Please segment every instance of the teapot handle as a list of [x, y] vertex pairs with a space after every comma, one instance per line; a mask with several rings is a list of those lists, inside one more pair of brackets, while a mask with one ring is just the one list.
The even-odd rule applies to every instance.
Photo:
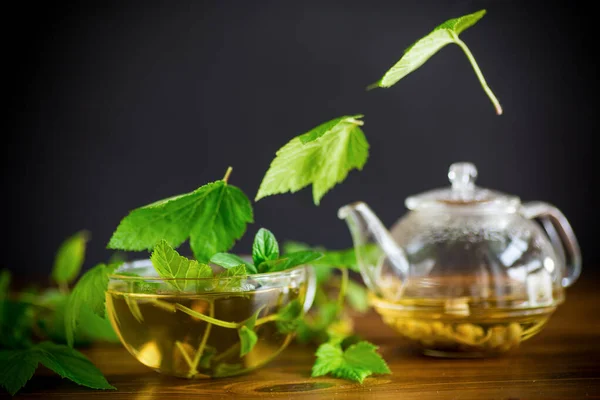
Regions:
[[566, 271], [567, 275], [563, 277], [561, 283], [563, 287], [569, 287], [576, 281], [581, 272], [581, 255], [579, 246], [573, 230], [563, 213], [555, 207], [549, 204], [541, 202], [529, 202], [521, 206], [521, 214], [530, 219], [539, 219], [543, 226], [559, 256], [565, 261]]

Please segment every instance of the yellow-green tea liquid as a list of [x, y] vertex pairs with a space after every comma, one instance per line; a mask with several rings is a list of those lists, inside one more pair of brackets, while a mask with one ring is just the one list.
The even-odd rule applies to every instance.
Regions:
[[521, 311], [509, 308], [490, 307], [489, 300], [484, 306], [472, 299], [466, 297], [461, 299], [413, 299], [391, 303], [373, 297], [371, 302], [386, 324], [421, 348], [424, 354], [441, 357], [481, 357], [504, 353], [517, 348], [522, 341], [530, 338], [541, 330], [555, 310], [555, 306], [540, 307]]
[[[280, 333], [273, 317], [283, 307], [300, 296], [298, 289], [272, 288], [253, 292], [200, 294], [178, 296], [154, 294], [128, 294], [111, 290], [107, 292], [107, 311], [114, 327], [128, 351], [144, 364], [160, 372], [171, 375], [192, 378], [235, 375], [255, 368], [269, 361], [285, 348], [291, 339], [291, 334]], [[197, 313], [231, 323], [245, 321], [259, 310], [258, 318], [264, 322], [254, 328], [259, 340], [249, 353], [241, 357], [238, 330], [215, 325], [189, 314]]]

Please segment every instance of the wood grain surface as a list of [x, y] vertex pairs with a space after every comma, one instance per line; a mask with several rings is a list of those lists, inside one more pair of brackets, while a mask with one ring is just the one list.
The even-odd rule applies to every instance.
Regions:
[[[240, 377], [193, 381], [162, 376], [139, 363], [120, 346], [102, 346], [83, 351], [105, 374], [110, 383], [117, 387], [118, 391], [98, 391], [82, 388], [42, 369], [14, 399], [138, 399], [255, 398], [326, 398], [359, 399], [367, 398], [408, 400], [413, 399], [569, 399], [600, 398], [600, 285], [583, 277], [580, 281], [567, 291], [567, 300], [552, 317], [546, 328], [537, 336], [523, 343], [516, 352], [501, 357], [485, 359], [439, 359], [422, 356], [382, 323], [378, 316], [372, 313], [356, 317], [355, 321], [359, 334], [380, 346], [380, 351], [391, 367], [392, 375], [367, 378], [363, 385], [331, 378], [310, 378], [314, 349], [293, 344], [270, 364], [252, 373]], [[10, 398], [5, 392], [0, 398]]]

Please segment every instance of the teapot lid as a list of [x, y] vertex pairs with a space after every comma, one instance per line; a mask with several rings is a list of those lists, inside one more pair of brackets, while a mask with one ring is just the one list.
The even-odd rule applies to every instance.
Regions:
[[477, 170], [474, 164], [466, 162], [459, 162], [451, 165], [449, 169], [448, 176], [452, 186], [448, 188], [443, 188], [431, 190], [420, 194], [408, 197], [405, 201], [406, 207], [411, 210], [440, 208], [451, 207], [460, 207], [460, 209], [471, 208], [509, 212], [515, 212], [521, 203], [518, 197], [475, 186], [475, 180], [477, 176]]

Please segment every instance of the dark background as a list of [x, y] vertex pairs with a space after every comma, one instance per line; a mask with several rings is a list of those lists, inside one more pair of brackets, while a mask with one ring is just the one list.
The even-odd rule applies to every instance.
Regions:
[[[131, 2], [34, 6], [30, 2], [5, 13], [4, 54], [8, 123], [2, 147], [2, 202], [4, 239], [2, 265], [18, 276], [48, 275], [59, 243], [77, 230], [88, 229], [92, 233], [85, 270], [112, 255], [104, 248], [118, 222], [132, 209], [169, 196], [194, 190], [202, 184], [222, 178], [228, 165], [234, 168], [230, 181], [253, 198], [276, 150], [293, 137], [327, 120], [344, 114], [365, 113], [364, 130], [371, 145], [370, 158], [362, 172], [352, 172], [346, 181], [327, 194], [318, 208], [312, 204], [311, 190], [266, 198], [254, 204], [256, 222], [234, 250], [246, 252], [258, 227], [268, 227], [281, 239], [293, 239], [335, 248], [349, 247], [352, 241], [344, 223], [336, 218], [337, 208], [351, 201], [365, 200], [389, 227], [404, 211], [405, 196], [448, 184], [446, 172], [451, 162], [468, 160], [478, 165], [480, 185], [518, 195], [525, 201], [541, 200], [553, 203], [567, 215], [579, 238], [584, 258], [584, 276], [595, 268], [599, 258], [593, 244], [599, 213], [591, 192], [598, 183], [592, 167], [592, 136], [597, 134], [597, 64], [592, 60], [597, 45], [592, 11], [575, 8], [577, 2], [487, 1], [219, 1]], [[505, 114], [497, 117], [461, 49], [448, 45], [419, 69], [390, 89], [364, 90], [400, 58], [403, 49], [445, 20], [486, 8], [489, 14], [461, 35], [475, 56], [489, 84], [504, 107]]]

